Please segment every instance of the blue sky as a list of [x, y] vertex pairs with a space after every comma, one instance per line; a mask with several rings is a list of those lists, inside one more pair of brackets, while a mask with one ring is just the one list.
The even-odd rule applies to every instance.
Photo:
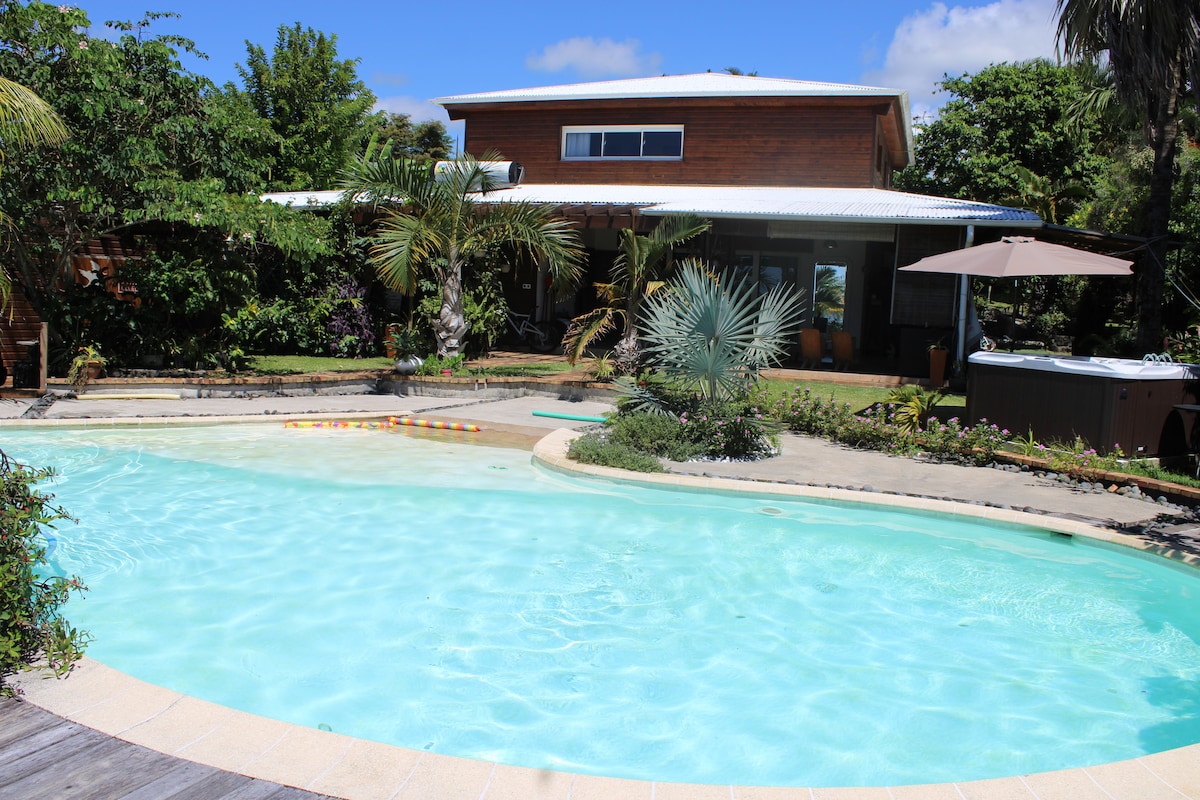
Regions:
[[93, 22], [93, 35], [105, 35], [104, 20], [138, 20], [146, 10], [178, 12], [180, 18], [155, 22], [150, 31], [190, 37], [210, 60], [184, 64], [220, 84], [239, 80], [234, 64], [246, 62], [246, 40], [272, 51], [279, 26], [297, 23], [336, 36], [338, 56], [359, 59], [358, 75], [379, 99], [379, 107], [408, 113], [419, 119], [446, 119], [441, 109], [428, 103], [432, 98], [464, 93], [626, 77], [699, 72], [735, 67], [767, 76], [908, 89], [915, 114], [934, 113], [940, 100], [931, 93], [941, 75], [976, 71], [992, 63], [1055, 56], [1055, 0], [1000, 0], [951, 4], [921, 0], [845, 0], [837, 2], [662, 0], [628, 6], [527, 0], [520, 2], [462, 0], [445, 4], [388, 1], [367, 3], [326, 0], [75, 0]]

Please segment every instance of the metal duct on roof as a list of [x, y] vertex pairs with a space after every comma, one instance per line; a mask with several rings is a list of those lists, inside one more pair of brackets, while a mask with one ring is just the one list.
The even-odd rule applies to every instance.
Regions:
[[[511, 188], [520, 184], [524, 177], [524, 167], [517, 161], [480, 161], [479, 165], [489, 178], [492, 184], [490, 188], [495, 189]], [[459, 167], [456, 161], [438, 161], [434, 167], [434, 178], [440, 182], [444, 181]]]

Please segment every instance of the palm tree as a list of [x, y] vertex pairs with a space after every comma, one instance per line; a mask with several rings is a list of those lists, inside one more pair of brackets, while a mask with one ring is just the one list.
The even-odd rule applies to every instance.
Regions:
[[664, 217], [649, 235], [640, 235], [629, 229], [620, 230], [619, 253], [610, 270], [611, 283], [596, 285], [597, 292], [605, 304], [574, 319], [564, 340], [564, 351], [572, 366], [582, 357], [586, 348], [597, 338], [611, 330], [619, 320], [623, 322], [622, 337], [615, 350], [613, 359], [615, 371], [622, 374], [630, 374], [636, 371], [640, 358], [637, 327], [639, 313], [643, 302], [663, 287], [670, 266], [668, 257], [674, 247], [706, 231], [712, 223], [695, 215], [677, 214]]
[[1149, 241], [1138, 272], [1137, 325], [1137, 346], [1144, 352], [1156, 352], [1162, 346], [1162, 310], [1174, 167], [1180, 124], [1180, 107], [1190, 86], [1194, 89], [1200, 86], [1200, 5], [1194, 0], [1057, 0], [1059, 15], [1058, 33], [1069, 55], [1097, 61], [1106, 52], [1120, 102], [1138, 113], [1154, 155], [1148, 198], [1145, 234]]
[[[21, 84], [0, 77], [0, 165], [4, 161], [8, 149], [18, 150], [44, 145], [55, 145], [65, 141], [69, 134], [66, 127], [53, 109], [34, 92]], [[11, 279], [4, 270], [0, 268], [0, 306], [6, 305], [11, 291]], [[0, 210], [0, 228], [7, 228], [12, 221]], [[7, 238], [0, 234], [0, 242]]]
[[1060, 201], [1086, 197], [1088, 193], [1086, 186], [1078, 181], [1062, 181], [1055, 183], [1022, 166], [1017, 166], [1014, 171], [1017, 186], [1014, 193], [1000, 200], [1001, 204], [1028, 209], [1038, 214], [1043, 220], [1055, 224], [1059, 222], [1058, 208]]
[[736, 397], [746, 378], [780, 361], [799, 326], [805, 307], [804, 293], [781, 284], [763, 296], [758, 294], [757, 285], [744, 279], [739, 281], [731, 274], [715, 275], [695, 260], [689, 259], [682, 263], [670, 290], [656, 294], [647, 301], [643, 328], [648, 361], [665, 372], [689, 391], [697, 391], [705, 400], [721, 402]]
[[390, 143], [377, 150], [372, 144], [346, 175], [341, 183], [355, 202], [368, 202], [383, 213], [371, 236], [370, 257], [382, 281], [390, 288], [410, 295], [415, 292], [420, 272], [429, 271], [440, 287], [442, 303], [433, 324], [440, 358], [459, 356], [467, 326], [463, 308], [463, 267], [471, 257], [493, 246], [505, 246], [532, 257], [546, 268], [557, 291], [577, 283], [582, 251], [578, 235], [566, 220], [553, 215], [551, 208], [522, 202], [480, 203], [481, 199], [498, 187], [486, 164], [500, 157], [488, 152], [481, 161], [467, 154], [432, 167], [427, 161], [393, 156]]

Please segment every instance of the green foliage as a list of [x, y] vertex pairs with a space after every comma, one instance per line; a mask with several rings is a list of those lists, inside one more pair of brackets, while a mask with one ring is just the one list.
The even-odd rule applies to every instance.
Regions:
[[609, 441], [596, 434], [587, 434], [571, 441], [567, 456], [582, 463], [646, 473], [656, 473], [665, 471], [657, 458], [624, 445]]
[[[1070, 225], [1133, 235], [1144, 235], [1150, 206], [1150, 184], [1154, 163], [1154, 152], [1148, 147], [1137, 146], [1121, 149], [1115, 154], [1111, 168], [1095, 177], [1095, 196], [1068, 221]], [[1180, 148], [1176, 158], [1172, 190], [1170, 232], [1184, 242], [1200, 242], [1200, 147], [1189, 143]], [[1185, 246], [1173, 253], [1166, 262], [1168, 281], [1162, 305], [1163, 324], [1167, 331], [1178, 330], [1200, 322], [1200, 313], [1188, 299], [1187, 287], [1195, 282], [1193, 276], [1200, 274], [1200, 249]], [[1114, 292], [1098, 293], [1097, 301], [1108, 307]], [[1080, 310], [1088, 312], [1085, 304]]]
[[[1043, 59], [1014, 64], [992, 65], [972, 75], [945, 78], [939, 86], [952, 95], [935, 120], [922, 126], [915, 142], [916, 162], [897, 175], [896, 186], [901, 190], [994, 203], [1028, 192], [1020, 175], [1030, 174], [1059, 187], [1102, 173], [1105, 162], [1092, 145], [1099, 132], [1095, 120], [1073, 120], [1069, 109], [1075, 97], [1082, 92], [1087, 77], [1076, 67], [1058, 67]], [[1055, 196], [1057, 213], [1065, 218], [1074, 207], [1075, 197]]]
[[10, 250], [22, 283], [39, 310], [67, 264], [74, 246], [125, 224], [125, 210], [140, 208], [144, 180], [183, 181], [198, 178], [212, 162], [204, 151], [203, 80], [178, 68], [177, 49], [192, 51], [191, 42], [177, 37], [149, 36], [148, 27], [161, 14], [149, 14], [139, 23], [115, 23], [116, 40], [89, 36], [87, 15], [77, 8], [33, 2], [27, 4], [7, 3], [0, 7], [0, 74], [30, 87], [52, 106], [72, 134], [59, 148], [9, 154], [0, 182], [0, 203], [18, 228]]
[[247, 43], [247, 64], [236, 67], [244, 83], [247, 100], [261, 118], [269, 121], [278, 141], [278, 149], [273, 161], [270, 188], [277, 190], [311, 190], [331, 188], [340, 172], [347, 167], [352, 156], [360, 151], [369, 132], [366, 122], [376, 99], [356, 74], [357, 59], [338, 60], [336, 48], [337, 37], [296, 25], [279, 27], [272, 57], [261, 46]]
[[67, 379], [78, 392], [88, 383], [90, 376], [90, 370], [94, 364], [99, 367], [105, 366], [107, 362], [106, 358], [102, 355], [98, 347], [94, 345], [86, 345], [80, 347], [71, 361], [67, 374]]
[[254, 355], [247, 358], [247, 368], [255, 374], [268, 375], [281, 375], [323, 373], [356, 372], [363, 370], [379, 370], [390, 369], [393, 365], [393, 360], [382, 357], [367, 359], [343, 359], [331, 357]]
[[940, 391], [928, 391], [915, 384], [906, 384], [895, 389], [888, 396], [886, 403], [895, 407], [894, 415], [897, 423], [904, 432], [912, 435], [925, 428], [934, 408], [938, 405], [944, 394]]
[[760, 370], [778, 362], [799, 325], [804, 308], [802, 295], [781, 284], [763, 296], [747, 281], [734, 279], [732, 273], [714, 276], [699, 263], [689, 259], [681, 264], [669, 291], [658, 293], [645, 300], [646, 311], [642, 326], [647, 363], [689, 391], [697, 391], [709, 402], [721, 402], [738, 397]]
[[820, 436], [855, 447], [908, 456], [923, 452], [935, 458], [964, 460], [979, 464], [989, 463], [1009, 433], [984, 420], [972, 426], [963, 426], [956, 417], [943, 422], [929, 419], [923, 431], [897, 419], [898, 408], [895, 403], [878, 403], [856, 412], [850, 404], [836, 402], [813, 393], [810, 388], [797, 386], [792, 392], [782, 395], [770, 408], [770, 414], [792, 432]]
[[86, 632], [74, 628], [59, 612], [72, 593], [81, 593], [87, 589], [75, 578], [45, 576], [48, 531], [56, 521], [70, 519], [64, 511], [53, 504], [53, 495], [40, 492], [34, 486], [52, 475], [52, 471], [35, 469], [16, 463], [0, 451], [0, 491], [4, 492], [0, 506], [0, 696], [14, 697], [15, 688], [5, 682], [8, 676], [27, 667], [39, 658], [44, 658], [50, 671], [61, 678], [80, 657], [90, 638]]
[[1166, 340], [1166, 346], [1164, 350], [1174, 361], [1193, 364], [1200, 364], [1200, 325], [1190, 330], [1187, 330], [1168, 336]]
[[[462, 349], [464, 354], [471, 358], [483, 357], [492, 350], [505, 331], [507, 313], [509, 308], [500, 279], [500, 267], [503, 257], [497, 248], [491, 248], [463, 265], [463, 313], [467, 323], [467, 330]], [[433, 322], [438, 319], [442, 298], [438, 285], [429, 279], [419, 281], [421, 298], [417, 305], [416, 324], [424, 340], [435, 341], [436, 334]]]
[[[371, 146], [344, 176], [342, 185], [353, 195], [366, 197], [383, 213], [372, 234], [371, 258], [382, 281], [392, 290], [412, 295], [421, 278], [431, 276], [440, 289], [439, 313], [433, 322], [439, 356], [459, 355], [469, 328], [464, 308], [463, 277], [467, 260], [474, 254], [500, 248], [518, 264], [524, 261], [543, 264], [552, 278], [555, 290], [561, 292], [577, 282], [583, 250], [577, 233], [568, 221], [554, 215], [552, 208], [520, 202], [478, 203], [479, 196], [494, 190], [495, 182], [483, 162], [464, 154], [434, 174], [424, 161], [397, 155], [391, 142], [378, 149]], [[483, 161], [500, 160], [499, 153], [486, 153]]]
[[453, 356], [439, 356], [435, 354], [425, 358], [423, 362], [418, 368], [415, 374], [422, 376], [439, 376], [444, 369], [453, 372], [460, 372], [464, 367], [465, 357], [461, 354]]
[[1053, 441], [1039, 449], [1041, 457], [1047, 459], [1049, 469], [1078, 478], [1087, 472], [1115, 470], [1124, 456], [1118, 444], [1109, 452], [1102, 454], [1089, 444], [1080, 436], [1069, 442]]
[[671, 264], [668, 259], [673, 248], [701, 234], [712, 226], [709, 221], [693, 214], [673, 214], [662, 218], [648, 235], [641, 235], [630, 229], [620, 229], [619, 234], [619, 252], [611, 267], [609, 284], [596, 284], [597, 293], [604, 301], [604, 305], [573, 319], [562, 346], [572, 365], [582, 358], [587, 346], [619, 324], [623, 324], [622, 341], [613, 357], [614, 370], [621, 375], [635, 373], [641, 360], [637, 339], [637, 326], [643, 301], [665, 287]]
[[[216, 92], [207, 81], [180, 68], [177, 53], [195, 51], [186, 38], [150, 36], [151, 23], [163, 15], [150, 13], [138, 23], [114, 22], [115, 40], [89, 36], [87, 15], [77, 8], [36, 3], [0, 5], [0, 74], [28, 81], [57, 111], [73, 135], [59, 150], [31, 152], [9, 160], [0, 176], [0, 208], [17, 223], [11, 254], [16, 273], [41, 316], [51, 324], [51, 351], [64, 355], [81, 342], [100, 341], [114, 363], [133, 365], [140, 354], [166, 353], [189, 365], [231, 363], [255, 345], [301, 340], [312, 352], [325, 345], [325, 335], [309, 335], [308, 326], [272, 325], [283, 318], [295, 322], [314, 319], [340, 281], [330, 276], [308, 281], [311, 265], [330, 260], [340, 269], [353, 256], [332, 259], [334, 253], [352, 252], [336, 229], [340, 221], [259, 202], [257, 196], [279, 149], [276, 134], [237, 91]], [[88, 286], [59, 282], [77, 245], [115, 231], [127, 248], [149, 254], [122, 264], [120, 280], [137, 283], [137, 305], [110, 296], [105, 276]], [[270, 287], [272, 271], [287, 277]], [[258, 322], [258, 309], [271, 312]]]
[[372, 135], [379, 141], [392, 143], [394, 152], [411, 157], [425, 157], [432, 161], [448, 159], [454, 143], [449, 136], [443, 123], [439, 121], [423, 121], [414, 123], [409, 114], [380, 111], [368, 123], [374, 128]]
[[700, 456], [704, 452], [691, 435], [691, 430], [682, 425], [679, 418], [643, 411], [628, 413], [619, 413], [611, 419], [607, 437], [611, 442], [641, 452], [675, 461], [686, 461]]

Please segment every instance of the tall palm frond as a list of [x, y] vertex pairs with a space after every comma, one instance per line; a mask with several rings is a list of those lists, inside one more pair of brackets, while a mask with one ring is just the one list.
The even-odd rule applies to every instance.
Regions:
[[805, 304], [803, 295], [781, 285], [762, 297], [757, 294], [756, 286], [745, 280], [735, 280], [730, 272], [715, 276], [699, 262], [690, 259], [681, 263], [670, 289], [647, 299], [645, 319], [641, 326], [648, 361], [708, 400], [722, 400], [734, 396], [744, 380], [783, 358], [789, 340], [799, 328]]
[[[0, 164], [4, 161], [7, 152], [32, 148], [37, 146], [62, 144], [69, 136], [69, 131], [53, 109], [32, 90], [19, 83], [0, 77]], [[11, 293], [11, 279], [5, 269], [0, 269], [0, 307], [7, 306]], [[10, 218], [0, 211], [0, 242], [7, 242], [6, 230], [10, 224]]]
[[[43, 145], [60, 144], [68, 138], [69, 132], [54, 110], [33, 91], [19, 83], [0, 77], [0, 142], [5, 149], [21, 150]], [[0, 151], [1, 159], [5, 151]]]
[[1143, 352], [1155, 352], [1162, 343], [1162, 311], [1175, 162], [1178, 145], [1181, 106], [1189, 88], [1200, 98], [1200, 4], [1193, 0], [1058, 0], [1059, 22], [1057, 31], [1068, 56], [1096, 62], [1106, 58], [1111, 68], [1116, 94], [1124, 106], [1137, 113], [1154, 154], [1143, 234], [1149, 241], [1138, 270], [1137, 317], [1137, 347]]
[[831, 265], [820, 265], [815, 269], [814, 278], [813, 309], [816, 316], [825, 316], [831, 312], [837, 315], [844, 314], [845, 292], [845, 270]]
[[[674, 248], [705, 231], [712, 225], [709, 221], [691, 213], [664, 216], [649, 234], [638, 234], [631, 229], [622, 229], [619, 234], [619, 252], [610, 270], [610, 283], [596, 285], [604, 305], [573, 320], [564, 343], [564, 351], [570, 363], [575, 364], [595, 339], [622, 323], [622, 337], [614, 359], [618, 371], [627, 374], [635, 371], [640, 357], [637, 339], [637, 323], [643, 301], [662, 289], [670, 264], [668, 258]], [[602, 323], [597, 316], [605, 317]]]
[[1016, 193], [1000, 200], [1001, 204], [1023, 208], [1033, 211], [1046, 221], [1056, 225], [1059, 221], [1058, 207], [1061, 201], [1087, 197], [1089, 193], [1087, 187], [1078, 181], [1064, 181], [1056, 183], [1022, 166], [1017, 166], [1014, 173], [1018, 185]]
[[583, 251], [576, 231], [567, 221], [555, 216], [551, 208], [522, 202], [480, 202], [498, 187], [485, 162], [501, 160], [496, 152], [485, 153], [482, 161], [467, 154], [435, 165], [393, 154], [390, 143], [379, 148], [375, 142], [342, 176], [342, 187], [353, 202], [369, 204], [382, 214], [371, 236], [370, 256], [382, 281], [391, 289], [409, 294], [416, 290], [421, 273], [431, 273], [440, 285], [442, 300], [438, 318], [433, 321], [440, 356], [455, 356], [460, 352], [467, 325], [463, 310], [462, 268], [470, 257], [495, 245], [506, 246], [544, 266], [558, 290], [578, 281]]

